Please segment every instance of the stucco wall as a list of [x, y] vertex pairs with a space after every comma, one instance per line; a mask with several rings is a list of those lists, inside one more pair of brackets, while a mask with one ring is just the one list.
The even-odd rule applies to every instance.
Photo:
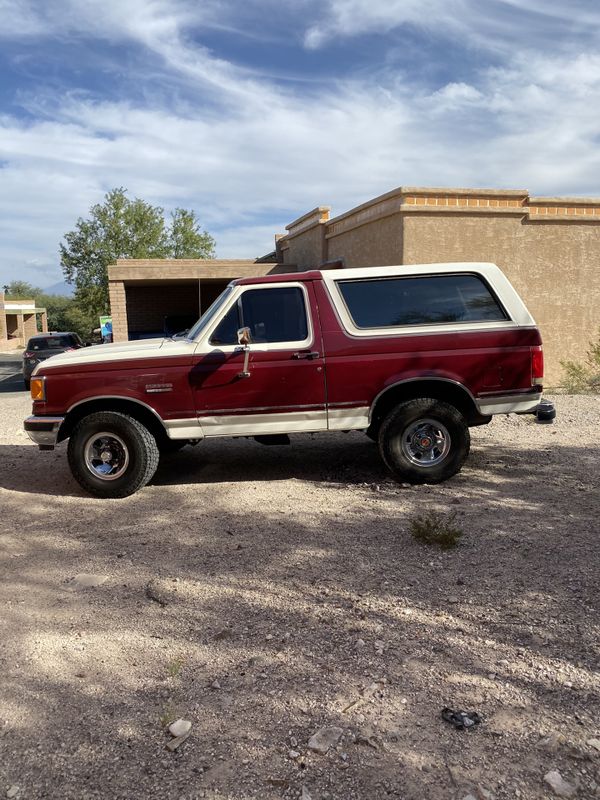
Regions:
[[399, 214], [394, 214], [327, 238], [327, 260], [343, 259], [346, 267], [359, 267], [373, 265], [381, 266], [402, 264], [403, 244], [402, 219]]
[[[456, 261], [492, 261], [502, 268], [523, 298], [541, 329], [544, 340], [547, 385], [560, 385], [563, 373], [561, 360], [584, 361], [591, 341], [597, 339], [600, 319], [600, 198], [532, 197], [526, 189], [505, 190], [458, 188], [398, 187], [332, 219], [323, 214], [324, 206], [309, 212], [287, 227], [289, 234], [278, 240], [278, 248], [286, 254], [286, 262], [299, 262], [304, 267], [318, 267], [321, 262], [342, 259], [346, 267]], [[319, 218], [325, 230], [326, 247], [320, 262], [318, 252], [302, 228]]]
[[299, 270], [315, 268], [325, 260], [324, 239], [324, 226], [319, 223], [295, 235], [290, 235], [286, 240], [286, 246], [283, 252], [284, 264], [289, 265], [296, 265]]

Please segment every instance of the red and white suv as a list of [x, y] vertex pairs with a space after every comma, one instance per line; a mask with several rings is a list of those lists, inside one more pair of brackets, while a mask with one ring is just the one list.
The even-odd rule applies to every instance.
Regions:
[[52, 357], [37, 367], [32, 378], [33, 415], [25, 421], [25, 429], [41, 449], [50, 449], [66, 438], [72, 474], [87, 491], [99, 497], [124, 497], [138, 490], [154, 476], [160, 453], [203, 438], [249, 436], [264, 442], [283, 442], [290, 433], [361, 429], [378, 442], [382, 458], [390, 471], [402, 481], [436, 483], [457, 473], [469, 453], [469, 427], [489, 422], [493, 414], [534, 411], [542, 396], [543, 359], [540, 333], [522, 301], [497, 265], [476, 262], [313, 271], [233, 281], [183, 339], [158, 339], [89, 348]]

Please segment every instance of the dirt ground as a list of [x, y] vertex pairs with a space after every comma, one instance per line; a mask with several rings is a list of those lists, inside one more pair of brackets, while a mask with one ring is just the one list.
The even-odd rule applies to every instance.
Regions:
[[[65, 447], [41, 454], [20, 429], [30, 406], [25, 394], [0, 394], [0, 797], [73, 799], [102, 798], [369, 800], [539, 799], [557, 796], [543, 778], [555, 769], [569, 785], [562, 796], [600, 798], [599, 562], [600, 504], [600, 397], [556, 397], [557, 423], [543, 426], [529, 416], [496, 418], [490, 426], [472, 430], [472, 453], [461, 474], [440, 487], [404, 487], [389, 480], [374, 446], [362, 433], [294, 437], [291, 447], [265, 447], [247, 439], [200, 444], [164, 461], [151, 485], [125, 501], [102, 501], [85, 496], [69, 475]], [[464, 534], [456, 549], [445, 552], [416, 542], [409, 533], [410, 519], [429, 510], [455, 517]], [[478, 712], [484, 721], [467, 731], [456, 730], [440, 716], [445, 707]], [[192, 723], [191, 736], [171, 753], [166, 725], [180, 716]], [[323, 727], [339, 728], [327, 753], [309, 750], [308, 740]]]

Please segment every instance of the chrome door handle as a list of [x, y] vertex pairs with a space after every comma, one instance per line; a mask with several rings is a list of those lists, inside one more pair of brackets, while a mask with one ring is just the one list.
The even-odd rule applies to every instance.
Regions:
[[320, 353], [316, 351], [298, 351], [292, 355], [292, 359], [312, 359], [310, 360], [316, 359], [320, 357]]

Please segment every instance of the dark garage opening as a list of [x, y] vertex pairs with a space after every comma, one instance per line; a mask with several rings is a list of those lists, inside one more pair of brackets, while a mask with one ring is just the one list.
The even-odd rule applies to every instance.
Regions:
[[125, 285], [129, 340], [175, 335], [192, 326], [199, 317], [212, 303], [228, 284], [229, 280], [217, 280], [203, 279], [199, 280], [137, 285], [133, 283]]

